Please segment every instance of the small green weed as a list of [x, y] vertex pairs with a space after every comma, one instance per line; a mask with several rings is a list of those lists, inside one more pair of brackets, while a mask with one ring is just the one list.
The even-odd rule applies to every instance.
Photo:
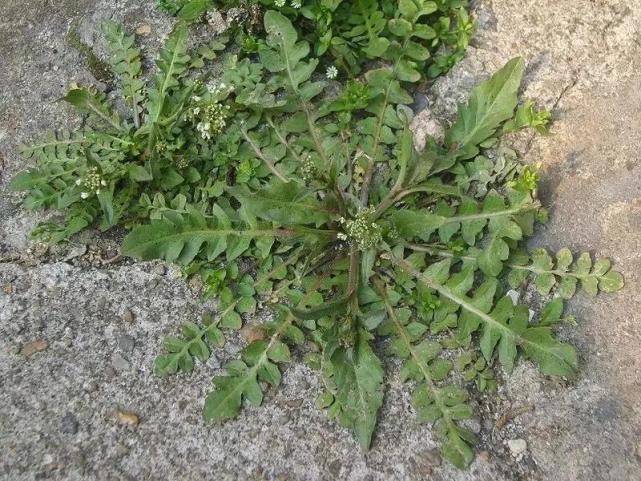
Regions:
[[[237, 415], [244, 401], [260, 406], [266, 386], [280, 384], [282, 366], [291, 360], [293, 346], [320, 372], [325, 388], [317, 404], [351, 430], [363, 449], [369, 449], [384, 394], [382, 351], [401, 360], [401, 377], [411, 385], [413, 406], [420, 421], [434, 424], [444, 457], [460, 469], [472, 462], [475, 437], [461, 422], [473, 416], [472, 399], [477, 392], [496, 388], [495, 366], [511, 372], [519, 355], [536, 363], [545, 375], [572, 376], [578, 367], [574, 347], [557, 339], [556, 329], [563, 320], [563, 299], [572, 297], [579, 286], [589, 295], [620, 290], [624, 280], [603, 258], [594, 262], [586, 252], [575, 259], [567, 248], [551, 256], [545, 249], [526, 250], [524, 241], [548, 215], [536, 197], [538, 171], [516, 163], [516, 154], [504, 145], [503, 134], [530, 127], [545, 133], [549, 114], [535, 110], [531, 101], [519, 106], [517, 96], [525, 66], [522, 58], [511, 60], [491, 78], [475, 88], [442, 141], [430, 137], [420, 153], [416, 151], [410, 126], [413, 87], [427, 77], [441, 74], [459, 54], [442, 61], [432, 55], [443, 41], [460, 53], [468, 41], [445, 20], [455, 9], [459, 27], [468, 32], [464, 2], [405, 0], [395, 2], [360, 1], [349, 16], [340, 10], [348, 1], [303, 2], [297, 6], [269, 0], [263, 18], [264, 38], [256, 38], [251, 49], [225, 54], [223, 76], [209, 79], [206, 64], [227, 47], [227, 37], [189, 51], [186, 24], [179, 23], [160, 54], [157, 73], [147, 87], [141, 79], [141, 59], [133, 38], [112, 22], [104, 26], [127, 115], [115, 110], [109, 100], [91, 88], [73, 87], [64, 98], [88, 116], [90, 129], [60, 134], [24, 151], [37, 165], [13, 178], [12, 188], [28, 192], [23, 204], [29, 208], [56, 208], [68, 213], [65, 223], [39, 225], [37, 233], [56, 243], [93, 224], [108, 229], [119, 224], [128, 230], [121, 252], [140, 259], [162, 259], [184, 265], [186, 274], [201, 274], [207, 295], [219, 298], [218, 313], [182, 325], [181, 335], [167, 337], [155, 370], [162, 375], [191, 370], [225, 343], [224, 330], [241, 328], [244, 316], [269, 305], [274, 316], [259, 327], [238, 358], [226, 364], [205, 401], [204, 418], [218, 423]], [[514, 302], [505, 292], [530, 281], [541, 295], [555, 294], [540, 314], [531, 318], [528, 307]], [[191, 20], [204, 12], [211, 2], [162, 2], [171, 11]]]

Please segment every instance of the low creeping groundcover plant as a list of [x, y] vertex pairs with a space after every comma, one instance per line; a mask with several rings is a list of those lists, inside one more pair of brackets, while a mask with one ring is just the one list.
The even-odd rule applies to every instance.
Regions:
[[[242, 49], [248, 52], [258, 52], [261, 43], [255, 33], [260, 25], [261, 8], [277, 11], [291, 20], [301, 40], [308, 42], [312, 53], [315, 57], [334, 65], [329, 72], [341, 73], [349, 77], [361, 73], [367, 62], [376, 59], [394, 61], [399, 47], [389, 48], [399, 41], [398, 30], [404, 28], [404, 21], [411, 21], [413, 34], [402, 46], [406, 57], [398, 62], [397, 69], [400, 76], [413, 77], [416, 82], [423, 71], [433, 78], [447, 71], [462, 58], [474, 27], [467, 11], [468, 0], [448, 0], [405, 2], [387, 0], [156, 0], [160, 7], [187, 22], [199, 19], [212, 5], [226, 13], [227, 21], [235, 32], [236, 40]], [[411, 4], [415, 5], [420, 15], [411, 20], [403, 16], [401, 11]]]
[[[202, 276], [206, 296], [217, 296], [219, 309], [198, 322], [184, 322], [180, 335], [167, 337], [155, 367], [161, 376], [191, 370], [225, 343], [224, 330], [242, 328], [243, 316], [269, 306], [274, 315], [254, 328], [238, 359], [225, 364], [204, 403], [204, 419], [217, 422], [237, 416], [244, 401], [260, 406], [265, 389], [280, 384], [282, 366], [291, 360], [292, 350], [320, 372], [324, 387], [317, 404], [353, 433], [364, 450], [370, 446], [384, 392], [382, 354], [399, 359], [401, 378], [411, 386], [413, 407], [420, 422], [432, 423], [444, 457], [461, 469], [472, 461], [475, 436], [463, 426], [473, 414], [473, 396], [496, 387], [494, 367], [511, 371], [519, 355], [536, 363], [546, 376], [571, 376], [578, 369], [575, 349], [557, 338], [556, 329], [565, 321], [563, 301], [580, 288], [591, 295], [619, 290], [624, 281], [605, 258], [594, 261], [587, 252], [575, 258], [567, 248], [553, 255], [544, 249], [526, 250], [524, 241], [547, 216], [536, 196], [538, 172], [520, 164], [501, 136], [527, 127], [545, 132], [549, 114], [516, 99], [525, 63], [516, 57], [473, 91], [443, 139], [429, 138], [423, 150], [417, 152], [410, 127], [413, 84], [421, 81], [430, 52], [419, 45], [426, 34], [421, 19], [434, 13], [440, 2], [402, 0], [383, 27], [388, 43], [382, 56], [358, 65], [363, 73], [329, 72], [322, 55], [294, 24], [295, 14], [269, 9], [263, 12], [264, 37], [250, 53], [227, 47], [225, 36], [190, 51], [186, 24], [179, 22], [159, 55], [157, 73], [147, 86], [141, 78], [140, 53], [133, 38], [114, 22], [105, 24], [105, 34], [124, 100], [120, 104], [90, 88], [74, 86], [64, 98], [87, 115], [90, 126], [80, 132], [62, 133], [24, 151], [37, 165], [13, 178], [12, 188], [28, 192], [23, 204], [30, 208], [55, 208], [66, 212], [65, 222], [40, 224], [35, 233], [56, 243], [89, 226], [127, 228], [122, 254], [142, 259], [161, 259], [182, 264], [186, 274]], [[555, 295], [537, 315], [505, 293], [531, 282], [542, 296]], [[208, 63], [224, 50], [223, 74], [211, 79]]]

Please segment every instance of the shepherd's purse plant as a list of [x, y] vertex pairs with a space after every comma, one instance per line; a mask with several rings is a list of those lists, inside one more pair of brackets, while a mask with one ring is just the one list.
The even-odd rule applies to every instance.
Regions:
[[[404, 0], [397, 2], [355, 2], [379, 8], [377, 28], [386, 45], [372, 46], [366, 34], [371, 17], [357, 15], [350, 20], [363, 31], [362, 41], [351, 44], [358, 68], [334, 66], [297, 16], [280, 8], [263, 11], [264, 35], [249, 52], [227, 47], [228, 36], [190, 50], [186, 25], [180, 21], [158, 57], [157, 72], [148, 86], [141, 79], [140, 50], [119, 25], [109, 21], [104, 30], [124, 100], [119, 106], [92, 88], [74, 86], [64, 98], [87, 115], [90, 127], [82, 131], [61, 133], [24, 151], [36, 166], [15, 176], [11, 187], [28, 192], [23, 204], [29, 208], [53, 208], [67, 212], [64, 222], [40, 224], [35, 233], [57, 243], [94, 224], [105, 230], [117, 225], [128, 230], [121, 253], [138, 259], [161, 259], [183, 265], [186, 275], [201, 275], [206, 295], [218, 298], [218, 309], [198, 322], [184, 322], [180, 335], [167, 337], [154, 367], [160, 376], [190, 371], [225, 343], [224, 331], [249, 325], [248, 341], [240, 355], [215, 376], [203, 411], [205, 420], [218, 423], [237, 416], [244, 402], [260, 406], [265, 390], [280, 383], [283, 366], [298, 355], [319, 372], [324, 387], [317, 404], [351, 431], [362, 448], [369, 449], [384, 395], [383, 355], [398, 359], [401, 379], [407, 382], [418, 421], [432, 424], [444, 457], [460, 469], [472, 462], [475, 437], [465, 424], [474, 414], [475, 396], [496, 388], [495, 368], [511, 372], [519, 356], [536, 364], [545, 375], [571, 377], [578, 370], [575, 348], [557, 338], [558, 327], [570, 321], [562, 303], [580, 289], [590, 295], [620, 290], [624, 279], [604, 260], [562, 249], [553, 254], [544, 249], [526, 250], [525, 241], [548, 215], [537, 198], [538, 169], [520, 164], [504, 135], [529, 127], [545, 133], [549, 113], [536, 110], [531, 100], [519, 105], [517, 95], [525, 66], [522, 58], [512, 59], [491, 78], [476, 87], [443, 138], [428, 138], [425, 147], [417, 151], [410, 126], [414, 85], [436, 72], [429, 68], [433, 53], [421, 43], [434, 37], [428, 19], [441, 8], [465, 3]], [[530, 284], [548, 302], [538, 314], [517, 302], [518, 292]], [[224, 50], [222, 76], [212, 78], [208, 64]], [[250, 322], [257, 309], [269, 309], [273, 316], [259, 324]], [[342, 4], [322, 1], [310, 5]]]

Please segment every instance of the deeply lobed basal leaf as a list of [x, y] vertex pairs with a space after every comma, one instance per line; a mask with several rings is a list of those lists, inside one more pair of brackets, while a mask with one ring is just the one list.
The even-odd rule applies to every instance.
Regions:
[[377, 415], [383, 401], [383, 369], [380, 361], [372, 349], [370, 342], [373, 336], [364, 330], [360, 330], [356, 335], [353, 344], [347, 346], [330, 341], [324, 350], [325, 364], [324, 374], [332, 386], [333, 403], [327, 406], [332, 414], [336, 417], [342, 425], [351, 429], [363, 450], [368, 450], [376, 424]]

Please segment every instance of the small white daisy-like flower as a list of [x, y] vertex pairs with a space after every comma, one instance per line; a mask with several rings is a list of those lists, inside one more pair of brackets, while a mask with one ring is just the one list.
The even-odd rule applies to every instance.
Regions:
[[193, 110], [193, 115], [197, 115], [199, 114], [201, 110], [200, 107], [195, 107]]
[[276, 7], [282, 8], [285, 4], [285, 0], [275, 0], [274, 4], [275, 4]]
[[86, 199], [88, 198], [90, 194], [87, 192], [82, 192], [81, 191], [80, 196], [82, 199]]
[[326, 77], [331, 80], [336, 78], [338, 74], [338, 70], [335, 66], [331, 65], [333, 66], [328, 67], [326, 71]]
[[302, 5], [300, 1], [298, 0], [293, 0], [291, 6], [292, 4], [292, 8], [297, 9], [301, 8]]
[[341, 240], [347, 240], [347, 236], [346, 234], [341, 232], [337, 234], [337, 238]]
[[79, 186], [80, 184], [81, 186], [82, 181], [81, 179], [77, 179], [75, 183], [75, 184]]

